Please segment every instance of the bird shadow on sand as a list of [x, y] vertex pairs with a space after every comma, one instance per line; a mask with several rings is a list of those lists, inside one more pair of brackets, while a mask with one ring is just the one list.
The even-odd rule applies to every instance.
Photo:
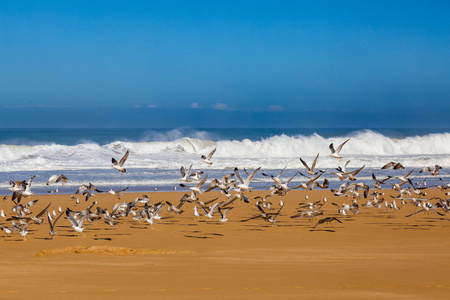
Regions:
[[188, 235], [184, 235], [184, 237], [192, 238], [203, 239], [211, 238], [213, 237], [203, 236], [196, 236]]
[[110, 241], [113, 239], [111, 238], [92, 238], [95, 240], [103, 240]]
[[137, 229], [144, 229], [144, 230], [149, 228], [146, 226], [130, 226], [130, 228]]
[[327, 232], [336, 232], [336, 230], [326, 229], [311, 229], [308, 231], [312, 232], [316, 232], [320, 231]]

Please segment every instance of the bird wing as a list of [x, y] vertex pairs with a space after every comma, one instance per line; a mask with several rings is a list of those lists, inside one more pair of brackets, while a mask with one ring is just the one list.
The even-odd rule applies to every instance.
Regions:
[[396, 164], [393, 168], [394, 170], [401, 169], [405, 169], [405, 168], [400, 162]]
[[311, 166], [311, 171], [314, 171], [315, 165], [316, 167], [317, 160], [319, 156], [319, 153], [318, 153]]
[[340, 144], [336, 150], [336, 154], [337, 152], [339, 154], [342, 148], [350, 139], [348, 139], [345, 141], [341, 144]]
[[46, 211], [47, 213], [47, 209], [50, 207], [51, 203], [49, 203], [41, 212], [36, 215], [36, 218], [38, 218], [42, 216]]
[[234, 169], [234, 173], [236, 177], [242, 185], [244, 182], [239, 172], [239, 169], [237, 167]]
[[251, 173], [246, 179], [244, 183], [244, 184], [248, 186], [249, 185], [253, 178], [256, 174], [261, 168], [262, 167], [259, 167]]
[[280, 175], [281, 177], [281, 175], [284, 171], [286, 169], [287, 165], [279, 172], [279, 174], [275, 177], [279, 178]]
[[309, 171], [311, 170], [305, 161], [301, 158], [300, 159], [301, 163], [303, 164], [305, 168]]
[[127, 150], [127, 151], [124, 156], [123, 156], [119, 162], [119, 166], [123, 166], [123, 165], [127, 159], [129, 155], [129, 150]]
[[202, 188], [201, 187], [206, 181], [208, 177], [208, 175], [206, 175], [197, 185], [196, 187], [198, 188]]
[[364, 164], [362, 167], [352, 172], [352, 175], [357, 175], [365, 166]]
[[290, 183], [291, 180], [294, 179], [299, 172], [296, 172], [290, 179], [286, 181], [286, 184]]
[[180, 174], [181, 172], [182, 177], [185, 177], [186, 173], [184, 166], [183, 165], [180, 169]]
[[79, 226], [77, 221], [75, 220], [73, 216], [68, 209], [66, 209], [65, 214], [66, 214], [66, 218], [71, 222], [73, 226], [77, 227]]
[[382, 167], [380, 168], [383, 169], [387, 169], [395, 165], [397, 163], [393, 162], [390, 162], [386, 164]]
[[309, 180], [306, 184], [307, 185], [308, 185], [316, 180], [324, 174], [324, 172], [321, 173], [317, 175], [317, 176]]
[[46, 184], [47, 186], [52, 183], [55, 182], [57, 182], [58, 176], [59, 175], [55, 175], [51, 176], [48, 180]]
[[34, 175], [29, 179], [27, 187], [30, 188], [31, 188], [31, 183], [32, 185], [33, 179], [37, 176], [35, 175]]
[[211, 158], [215, 152], [217, 148], [216, 148], [208, 154], [206, 158], [209, 160], [210, 158], [211, 160]]
[[334, 146], [332, 142], [329, 146], [329, 148], [332, 154], [336, 152], [334, 148]]

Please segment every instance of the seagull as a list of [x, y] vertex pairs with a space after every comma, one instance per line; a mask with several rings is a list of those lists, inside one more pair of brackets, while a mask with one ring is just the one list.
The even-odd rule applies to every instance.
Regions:
[[47, 186], [53, 183], [63, 182], [63, 183], [68, 181], [67, 177], [63, 174], [59, 174], [61, 175], [54, 175], [50, 177], [46, 184]]
[[0, 229], [4, 231], [6, 233], [4, 234], [11, 235], [15, 228], [15, 227], [10, 228], [2, 226], [0, 226]]
[[239, 182], [241, 183], [236, 186], [242, 191], [248, 190], [252, 190], [254, 188], [250, 188], [249, 185], [256, 174], [261, 168], [260, 166], [249, 175], [248, 176], [245, 181], [242, 178], [237, 167], [234, 170], [235, 175]]
[[205, 172], [201, 171], [195, 171], [197, 172], [193, 172], [190, 174], [190, 178], [191, 178], [196, 181], [199, 181], [201, 179], [201, 175]]
[[348, 176], [349, 180], [354, 181], [357, 179], [354, 176], [358, 174], [365, 166], [364, 164], [362, 167], [358, 169], [351, 172], [349, 172]]
[[388, 177], [380, 181], [378, 180], [377, 179], [374, 173], [372, 173], [372, 178], [374, 182], [374, 187], [378, 189], [381, 189], [381, 184], [382, 184], [390, 178], [391, 177]]
[[342, 148], [350, 139], [348, 139], [345, 141], [341, 144], [340, 144], [335, 150], [332, 142], [329, 146], [329, 148], [331, 152], [330, 156], [339, 159], [343, 158], [340, 156], [339, 155]]
[[196, 184], [198, 185], [191, 187], [186, 186], [188, 185], [182, 184], [178, 184], [182, 187], [186, 187], [193, 191], [193, 192], [197, 194], [201, 194], [203, 193], [203, 189], [201, 189], [202, 186], [206, 181], [208, 177], [209, 176], [205, 176], [203, 180]]
[[51, 217], [49, 213], [47, 211], [47, 215], [50, 228], [49, 233], [52, 237], [53, 240], [57, 232], [55, 232], [56, 223], [60, 217], [65, 213], [63, 212], [55, 219], [53, 223], [51, 221]]
[[399, 179], [402, 183], [407, 183], [408, 181], [407, 177], [414, 171], [414, 169], [412, 170], [405, 175], [399, 176], [393, 176], [395, 177], [389, 176], [389, 178]]
[[24, 241], [26, 240], [26, 235], [30, 232], [27, 229], [27, 227], [31, 224], [27, 224], [21, 227], [17, 226], [18, 225], [13, 225], [14, 228], [18, 230], [20, 235], [22, 236]]
[[31, 189], [31, 185], [33, 180], [36, 176], [37, 175], [33, 175], [29, 180], [27, 183], [27, 184], [24, 191], [21, 192], [22, 195], [26, 197], [33, 195], [35, 194], [29, 189]]
[[79, 233], [83, 233], [84, 227], [82, 227], [83, 222], [85, 218], [84, 216], [82, 217], [77, 221], [70, 212], [72, 211], [68, 208], [65, 211], [67, 219], [71, 222], [72, 226], [73, 229]]
[[[127, 187], [125, 188], [124, 189], [115, 191], [112, 189], [109, 191], [108, 192], [109, 194], [117, 196], [120, 200], [123, 195], [123, 194], [120, 193], [123, 192], [129, 189], [129, 187]], [[86, 200], [87, 202], [88, 197]]]
[[210, 160], [213, 155], [215, 152], [217, 148], [214, 149], [214, 150], [210, 152], [207, 156], [202, 155], [201, 158], [203, 162], [209, 165], [212, 165], [212, 162]]
[[199, 213], [196, 205], [194, 205], [194, 216], [196, 217], [197, 221], [201, 215]]
[[91, 191], [95, 191], [99, 193], [103, 193], [103, 191], [99, 190], [91, 183], [87, 184], [89, 185], [82, 184], [75, 193], [75, 194], [79, 194], [86, 190]]
[[24, 190], [27, 184], [27, 182], [25, 180], [21, 181], [18, 180], [14, 181], [10, 180], [9, 182], [11, 186], [9, 189], [10, 190], [14, 192], [20, 192]]
[[262, 175], [267, 177], [271, 177], [274, 182], [280, 185], [282, 182], [280, 178], [281, 174], [283, 173], [287, 166], [287, 164], [278, 174], [277, 176], [270, 175], [265, 173], [262, 173]]
[[113, 168], [121, 172], [121, 174], [125, 173], [127, 169], [123, 168], [123, 165], [127, 159], [129, 154], [129, 149], [128, 149], [124, 156], [121, 158], [119, 162], [114, 158], [112, 158], [112, 168]]
[[387, 169], [391, 167], [393, 167], [394, 170], [401, 169], [405, 169], [405, 167], [399, 162], [390, 162], [386, 164], [380, 169]]
[[438, 165], [436, 165], [432, 168], [433, 167], [425, 167], [420, 171], [418, 172], [421, 173], [426, 172], [430, 172], [430, 173], [432, 176], [439, 175], [439, 170], [443, 168], [442, 167]]
[[300, 158], [301, 163], [302, 163], [307, 170], [307, 173], [313, 176], [317, 174], [319, 172], [314, 172], [314, 170], [317, 160], [319, 156], [319, 153], [318, 153], [313, 162], [310, 168], [309, 166], [308, 166], [305, 161]]
[[[299, 185], [292, 188], [292, 189], [296, 189], [301, 187], [302, 188], [306, 190], [309, 189], [309, 185], [314, 182], [325, 173], [323, 172], [319, 174], [313, 178], [311, 178], [308, 182], [304, 183], [302, 183]], [[302, 175], [304, 174], [299, 173]]]
[[[210, 207], [209, 212], [208, 212], [204, 215], [209, 218], [211, 220], [213, 217], [213, 215], [215, 211], [218, 207], [224, 203], [224, 201], [220, 201], [222, 202], [218, 202], [214, 204], [214, 205]], [[205, 211], [206, 213], [206, 211], [205, 207], [201, 206], [200, 207]]]
[[341, 221], [335, 217], [329, 217], [322, 219], [317, 222], [317, 224], [312, 228], [315, 228], [319, 225], [325, 223], [330, 223], [335, 220], [339, 222], [340, 223], [342, 223], [342, 221]]
[[218, 220], [221, 222], [226, 222], [228, 219], [226, 217], [227, 212], [233, 208], [234, 207], [229, 207], [222, 211], [221, 207], [218, 207], [218, 210], [221, 216], [222, 217]]
[[182, 176], [180, 179], [182, 181], [189, 182], [192, 180], [188, 177], [190, 177], [191, 167], [192, 169], [192, 163], [187, 171], [186, 171], [183, 165], [180, 169], [180, 172]]

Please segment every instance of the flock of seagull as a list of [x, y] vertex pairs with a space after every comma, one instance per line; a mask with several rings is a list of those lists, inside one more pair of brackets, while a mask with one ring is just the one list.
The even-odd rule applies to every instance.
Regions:
[[[60, 218], [64, 215], [78, 235], [84, 234], [84, 224], [102, 220], [112, 227], [118, 226], [121, 220], [130, 218], [135, 222], [144, 222], [152, 226], [163, 218], [163, 212], [179, 215], [185, 212], [186, 204], [191, 204], [194, 218], [198, 220], [204, 215], [206, 221], [212, 221], [215, 215], [220, 215], [219, 222], [228, 222], [227, 215], [234, 207], [233, 203], [238, 200], [247, 203], [254, 201], [255, 214], [238, 221], [243, 222], [259, 219], [275, 224], [284, 207], [283, 197], [276, 205], [270, 199], [274, 196], [284, 197], [289, 191], [298, 189], [311, 190], [315, 188], [329, 189], [329, 182], [326, 178], [320, 183], [319, 178], [326, 173], [335, 176], [345, 182], [337, 189], [330, 189], [334, 196], [349, 199], [349, 204], [331, 203], [343, 217], [333, 216], [324, 217], [323, 206], [328, 203], [326, 198], [310, 202], [305, 195], [305, 201], [299, 203], [295, 213], [290, 218], [318, 219], [313, 228], [325, 223], [337, 222], [342, 223], [344, 217], [350, 214], [358, 214], [361, 208], [381, 208], [397, 210], [403, 205], [411, 204], [418, 208], [406, 218], [421, 212], [428, 213], [432, 212], [442, 216], [447, 215], [450, 211], [450, 185], [440, 178], [442, 184], [434, 186], [446, 193], [442, 198], [427, 198], [426, 178], [420, 183], [414, 183], [410, 177], [414, 169], [403, 175], [391, 175], [379, 180], [372, 172], [373, 188], [362, 182], [358, 182], [357, 175], [365, 166], [352, 171], [345, 170], [350, 161], [346, 162], [343, 167], [339, 166], [332, 172], [316, 169], [319, 153], [310, 165], [301, 158], [299, 159], [306, 171], [300, 170], [286, 180], [281, 177], [287, 166], [277, 174], [261, 173], [274, 182], [267, 190], [267, 195], [250, 198], [250, 193], [253, 189], [251, 183], [261, 167], [250, 172], [245, 169], [241, 170], [237, 168], [220, 178], [214, 178], [207, 184], [208, 175], [203, 177], [204, 171], [192, 171], [192, 163], [188, 168], [180, 167], [180, 187], [190, 190], [176, 204], [166, 201], [152, 203], [147, 195], [143, 195], [130, 202], [118, 202], [110, 210], [100, 207], [95, 201], [85, 209], [76, 211], [69, 208], [50, 211], [51, 203], [36, 214], [31, 211], [37, 200], [24, 201], [34, 195], [31, 188], [35, 175], [27, 181], [23, 180], [10, 181], [12, 208], [9, 216], [1, 209], [0, 220], [10, 222], [10, 226], [0, 226], [5, 233], [5, 237], [12, 236], [16, 230], [25, 241], [29, 225], [42, 225], [47, 218], [49, 229], [49, 239], [53, 239], [57, 234], [56, 228]], [[71, 197], [77, 204], [81, 203], [77, 195], [83, 195], [86, 202], [97, 193], [109, 193], [120, 199], [128, 188], [116, 191], [102, 191], [92, 183], [81, 185]], [[126, 172], [124, 165], [130, 153], [128, 149], [120, 160], [112, 159], [112, 167], [122, 174]], [[339, 160], [343, 158], [340, 154], [343, 146], [351, 139], [347, 139], [335, 149], [333, 144], [329, 144], [330, 156]], [[50, 176], [46, 185], [68, 182], [67, 177], [63, 174]], [[418, 172], [437, 176], [442, 167], [436, 165], [432, 167], [426, 167]], [[399, 162], [389, 162], [380, 169], [404, 170], [406, 168]], [[216, 148], [207, 155], [201, 155], [201, 161], [208, 165], [213, 165], [212, 158]], [[214, 190], [219, 190], [222, 196], [209, 200], [204, 199], [203, 195]], [[290, 182], [297, 176], [305, 177], [306, 181], [294, 187], [289, 187]], [[398, 191], [398, 196], [385, 197], [382, 186]], [[2, 199], [6, 201], [10, 197], [6, 196]], [[245, 173], [245, 180], [241, 171]]]

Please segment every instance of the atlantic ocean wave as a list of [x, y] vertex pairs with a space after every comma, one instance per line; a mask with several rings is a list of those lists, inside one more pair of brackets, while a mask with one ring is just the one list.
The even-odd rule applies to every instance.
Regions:
[[259, 167], [272, 169], [283, 168], [287, 163], [293, 167], [300, 164], [298, 158], [309, 159], [320, 153], [318, 166], [324, 168], [336, 166], [336, 160], [328, 156], [330, 143], [339, 144], [348, 138], [352, 139], [345, 145], [341, 153], [345, 159], [351, 159], [354, 166], [361, 164], [374, 167], [380, 166], [389, 160], [400, 160], [405, 164], [413, 167], [434, 164], [439, 164], [443, 166], [450, 166], [450, 133], [441, 133], [406, 137], [398, 139], [389, 137], [371, 130], [364, 130], [337, 137], [324, 137], [318, 134], [289, 136], [282, 134], [256, 140], [245, 139], [237, 140], [213, 140], [184, 137], [166, 141], [117, 141], [103, 145], [91, 142], [72, 145], [65, 145], [53, 143], [36, 145], [0, 145], [0, 171], [5, 172], [15, 171], [89, 169], [103, 169], [110, 168], [111, 157], [119, 158], [129, 148], [131, 153], [127, 164], [127, 168], [177, 169], [183, 165], [195, 164], [203, 168], [199, 159], [199, 155], [209, 153], [212, 149], [217, 148], [214, 158], [216, 163], [210, 168], [219, 169], [225, 169], [236, 166]]

